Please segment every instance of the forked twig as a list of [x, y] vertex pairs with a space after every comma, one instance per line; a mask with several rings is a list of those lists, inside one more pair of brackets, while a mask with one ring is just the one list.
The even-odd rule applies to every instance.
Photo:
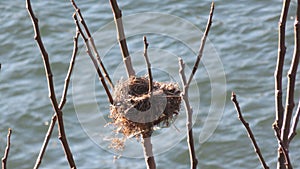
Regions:
[[31, 4], [30, 0], [26, 0], [26, 7], [28, 11], [30, 17], [32, 21], [33, 26], [35, 35], [34, 38], [36, 41], [41, 53], [44, 62], [44, 66], [46, 74], [46, 76], [48, 84], [49, 97], [53, 108], [55, 112], [58, 119], [58, 126], [59, 138], [61, 142], [67, 159], [70, 167], [76, 169], [76, 166], [69, 146], [68, 143], [65, 132], [64, 127], [62, 112], [59, 108], [58, 105], [55, 94], [54, 85], [52, 76], [51, 68], [47, 52], [42, 41], [39, 29], [38, 20], [35, 16], [31, 6]]
[[151, 64], [149, 60], [147, 49], [148, 51], [148, 48], [149, 44], [148, 44], [146, 36], [143, 37], [144, 45], [144, 56], [146, 63], [148, 71], [149, 85], [149, 92], [147, 93], [152, 93], [153, 85], [153, 80], [151, 68]]
[[295, 40], [294, 51], [292, 62], [287, 76], [288, 78], [287, 90], [286, 103], [284, 115], [283, 127], [281, 130], [281, 139], [285, 145], [288, 150], [289, 144], [289, 140], [288, 140], [290, 132], [290, 128], [293, 112], [295, 106], [294, 99], [294, 95], [295, 85], [297, 70], [299, 62], [300, 54], [300, 25], [299, 21], [300, 17], [300, 5], [299, 0], [298, 0], [297, 13], [295, 18], [294, 31], [295, 36], [294, 37]]
[[182, 59], [180, 57], [179, 59], [179, 73], [181, 80], [183, 88], [183, 90], [181, 96], [185, 106], [185, 108], [187, 119], [186, 123], [187, 135], [187, 140], [189, 151], [190, 161], [191, 169], [196, 169], [197, 167], [198, 162], [197, 157], [195, 151], [193, 135], [192, 124], [192, 117], [193, 111], [189, 103], [188, 97], [189, 99], [188, 92], [189, 86], [187, 83], [187, 82], [185, 74], [185, 64], [184, 64]]
[[110, 0], [110, 2], [113, 14], [117, 32], [117, 36], [123, 59], [127, 73], [128, 77], [133, 76], [135, 76], [135, 72], [132, 65], [131, 60], [131, 58], [128, 49], [125, 35], [123, 26], [122, 17], [122, 13], [118, 6], [117, 0]]
[[73, 16], [73, 18], [79, 32], [85, 43], [86, 49], [86, 51], [92, 61], [98, 75], [100, 82], [101, 80], [102, 85], [104, 88], [110, 104], [113, 104], [113, 99], [111, 94], [106, 83], [103, 75], [98, 65], [96, 60], [93, 55], [91, 51], [91, 48], [90, 43], [86, 37], [79, 24], [78, 19], [76, 13], [74, 13]]
[[70, 0], [75, 10], [79, 17], [80, 21], [81, 25], [82, 24], [87, 35], [87, 37], [90, 42], [90, 44], [95, 56], [96, 56], [97, 61], [101, 68], [103, 72], [103, 75], [106, 79], [112, 90], [114, 89], [114, 86], [104, 65], [101, 59], [97, 49], [95, 45], [93, 37], [90, 32], [86, 23], [81, 13], [81, 11], [76, 4], [74, 0]]
[[257, 143], [253, 133], [250, 127], [248, 122], [245, 121], [241, 112], [239, 104], [236, 98], [236, 96], [234, 92], [232, 92], [231, 101], [233, 102], [237, 112], [239, 120], [240, 120], [246, 129], [247, 133], [248, 133], [248, 137], [249, 137], [253, 145], [255, 151], [261, 163], [264, 168], [265, 169], [269, 169], [269, 168], [264, 159], [262, 155], [259, 147]]
[[206, 27], [205, 31], [202, 37], [201, 42], [199, 49], [199, 50], [196, 61], [195, 62], [192, 72], [189, 77], [187, 84], [187, 85], [191, 85], [190, 84], [198, 68], [198, 66], [200, 62], [203, 55], [204, 48], [209, 31], [212, 24], [212, 19], [214, 11], [214, 2], [212, 2], [211, 5], [210, 13], [209, 16]]
[[[67, 93], [71, 76], [71, 75], [73, 71], [73, 67], [74, 67], [78, 49], [78, 43], [79, 31], [76, 31], [76, 34], [73, 39], [74, 42], [72, 56], [70, 62], [69, 68], [65, 80], [63, 92], [59, 105], [59, 109], [62, 110], [65, 104], [66, 100]], [[55, 112], [51, 119], [51, 121], [42, 146], [35, 164], [34, 169], [38, 169], [41, 163], [45, 152], [49, 141], [51, 137], [53, 129], [57, 120], [57, 119]]]
[[10, 150], [10, 144], [11, 146], [10, 141], [10, 139], [12, 131], [9, 127], [7, 137], [7, 144], [5, 150], [4, 155], [2, 159], [2, 169], [6, 169], [7, 168], [6, 164], [7, 164], [8, 155]]

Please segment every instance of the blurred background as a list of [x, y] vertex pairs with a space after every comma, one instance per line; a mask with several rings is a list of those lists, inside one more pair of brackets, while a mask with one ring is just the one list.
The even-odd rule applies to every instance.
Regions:
[[[274, 73], [277, 55], [277, 27], [282, 4], [280, 0], [263, 1], [255, 0], [227, 1], [215, 0], [215, 12], [209, 36], [208, 46], [203, 57], [212, 56], [220, 60], [208, 60], [206, 64], [201, 63], [190, 90], [191, 103], [194, 108], [194, 124], [196, 151], [199, 161], [198, 168], [206, 169], [217, 168], [261, 168], [259, 162], [244, 128], [238, 119], [233, 105], [230, 100], [231, 91], [235, 91], [246, 119], [252, 128], [264, 156], [271, 169], [276, 167], [277, 141], [271, 128], [275, 118], [274, 99]], [[24, 1], [0, 1], [0, 61], [2, 65], [0, 73], [0, 154], [5, 150], [7, 129], [12, 127], [11, 148], [8, 161], [8, 168], [33, 168], [53, 113], [49, 98], [42, 58], [33, 37], [32, 24], [26, 10]], [[182, 57], [186, 62], [188, 69], [192, 68], [200, 41], [200, 35], [194, 35], [199, 31], [204, 31], [210, 8], [211, 1], [205, 0], [200, 2], [196, 0], [182, 1], [177, 0], [153, 1], [138, 1], [129, 0], [119, 2], [124, 17], [125, 31], [128, 35], [128, 46], [133, 58], [134, 66], [140, 76], [145, 74], [145, 65], [142, 55], [143, 48], [142, 37], [146, 33], [149, 44], [149, 56], [154, 68], [154, 80], [179, 82], [177, 57]], [[103, 88], [96, 78], [80, 37], [78, 57], [72, 83], [70, 87], [66, 105], [63, 109], [66, 133], [78, 168], [100, 168], [107, 169], [146, 168], [139, 143], [132, 139], [128, 140], [129, 144], [121, 155], [108, 148], [113, 128], [103, 126], [108, 122], [109, 107]], [[76, 31], [72, 17], [74, 10], [69, 1], [46, 1], [34, 0], [32, 5], [37, 17], [39, 18], [42, 37], [50, 58], [57, 95], [60, 98], [73, 47], [73, 37]], [[98, 48], [105, 64], [115, 83], [122, 77], [126, 78], [118, 45], [116, 39], [112, 12], [108, 1], [89, 1], [76, 1], [95, 39]], [[183, 107], [179, 117], [171, 128], [158, 130], [154, 135], [157, 142], [153, 143], [158, 168], [175, 168], [184, 169], [189, 168], [188, 150], [185, 137], [185, 113]], [[58, 167], [69, 168], [57, 136], [57, 128], [55, 128], [40, 168], [48, 169]], [[287, 51], [284, 72], [286, 74], [291, 61], [293, 50], [293, 26], [296, 2], [292, 1], [288, 17], [286, 37]], [[204, 140], [199, 139], [207, 116], [211, 114], [217, 114], [216, 129], [212, 129]], [[295, 168], [299, 168], [300, 152], [296, 150], [300, 145], [300, 136], [297, 134], [290, 146], [291, 159]], [[224, 88], [225, 92], [219, 94], [222, 99], [219, 108], [211, 110], [214, 88]], [[297, 78], [295, 96], [295, 102], [300, 96], [300, 82]], [[284, 92], [286, 89], [286, 79], [284, 75]], [[114, 156], [122, 155], [118, 160], [114, 160]], [[218, 70], [210, 74], [213, 69]], [[298, 68], [298, 79], [300, 73]]]

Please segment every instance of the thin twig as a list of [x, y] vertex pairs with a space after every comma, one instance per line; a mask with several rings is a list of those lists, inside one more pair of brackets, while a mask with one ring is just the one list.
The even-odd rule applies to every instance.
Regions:
[[147, 169], [156, 169], [156, 165], [152, 149], [151, 136], [147, 137], [143, 137], [142, 142], [144, 151], [144, 155], [146, 166], [147, 164]]
[[149, 85], [149, 92], [147, 93], [152, 93], [153, 87], [153, 80], [151, 68], [151, 64], [148, 57], [148, 52], [147, 52], [149, 44], [148, 44], [146, 36], [143, 37], [144, 45], [144, 56], [146, 63], [148, 71]]
[[185, 106], [185, 108], [187, 119], [186, 123], [187, 135], [187, 140], [189, 151], [190, 161], [191, 169], [196, 169], [197, 167], [198, 162], [197, 157], [195, 151], [194, 141], [193, 136], [192, 123], [192, 119], [193, 111], [190, 105], [189, 100], [188, 92], [189, 86], [186, 79], [185, 72], [184, 67], [185, 69], [185, 64], [184, 64], [182, 59], [180, 57], [179, 59], [179, 73], [181, 80], [183, 88], [183, 90], [181, 94], [181, 96]]
[[96, 57], [97, 61], [101, 68], [103, 72], [103, 75], [106, 79], [112, 90], [114, 89], [114, 86], [104, 65], [101, 59], [97, 49], [95, 45], [94, 40], [92, 36], [84, 19], [81, 13], [81, 11], [76, 4], [74, 0], [70, 0], [75, 10], [79, 17], [80, 21], [80, 22], [83, 26], [87, 35], [88, 40], [90, 41], [91, 47]]
[[297, 70], [299, 62], [300, 54], [300, 25], [299, 21], [300, 13], [300, 5], [299, 0], [298, 0], [297, 13], [295, 18], [294, 31], [295, 34], [294, 39], [295, 39], [294, 52], [292, 62], [290, 68], [288, 72], [288, 76], [287, 93], [285, 110], [284, 115], [283, 127], [281, 130], [281, 139], [285, 145], [288, 150], [289, 145], [289, 141], [288, 140], [290, 132], [290, 128], [293, 112], [295, 106], [294, 99], [294, 95], [295, 85]]
[[7, 167], [6, 165], [7, 163], [8, 156], [9, 152], [11, 143], [10, 145], [10, 139], [12, 131], [10, 127], [8, 130], [7, 139], [7, 144], [5, 150], [4, 155], [2, 159], [2, 169], [6, 169]]
[[[66, 100], [67, 93], [71, 76], [75, 62], [77, 54], [78, 48], [78, 42], [79, 32], [77, 29], [76, 34], [73, 40], [74, 42], [72, 56], [70, 62], [69, 68], [65, 80], [63, 92], [59, 105], [59, 109], [62, 110], [65, 104]], [[42, 146], [35, 164], [34, 169], [38, 169], [41, 163], [45, 152], [49, 141], [51, 137], [53, 129], [55, 125], [57, 118], [55, 112], [51, 119], [51, 121]]]
[[102, 85], [104, 88], [108, 98], [110, 104], [113, 104], [113, 99], [109, 89], [106, 83], [103, 75], [98, 65], [96, 60], [93, 55], [91, 51], [90, 43], [89, 42], [81, 28], [79, 24], [78, 19], [76, 13], [74, 13], [73, 16], [73, 18], [80, 34], [83, 39], [85, 43], [86, 49], [86, 51], [92, 61], [98, 75], [100, 82], [101, 80]]
[[[275, 81], [275, 100], [276, 118], [274, 124], [275, 125], [281, 130], [282, 128], [284, 112], [282, 97], [282, 77], [284, 61], [285, 56], [286, 52], [285, 39], [285, 34], [287, 17], [290, 4], [290, 0], [283, 0], [281, 15], [278, 24], [278, 50], [277, 63], [276, 68], [274, 73]], [[285, 163], [284, 154], [280, 151], [278, 151], [277, 169], [283, 169], [285, 168], [284, 161]]]
[[275, 130], [275, 135], [277, 139], [279, 146], [278, 150], [280, 153], [281, 151], [284, 156], [285, 161], [284, 166], [285, 164], [285, 169], [291, 169], [293, 168], [291, 164], [291, 162], [289, 156], [288, 150], [285, 146], [283, 142], [280, 137], [281, 133], [280, 135], [280, 129], [276, 126], [278, 125], [273, 124], [273, 127], [272, 125], [274, 132]]
[[239, 120], [240, 120], [246, 129], [246, 130], [251, 141], [253, 145], [255, 151], [264, 169], [269, 169], [269, 168], [264, 159], [261, 153], [260, 149], [258, 145], [251, 129], [248, 122], [245, 121], [241, 112], [239, 104], [236, 98], [236, 96], [234, 92], [232, 92], [231, 101], [233, 102], [237, 112]]
[[299, 120], [300, 114], [300, 100], [299, 98], [298, 106], [296, 110], [296, 112], [294, 116], [292, 125], [290, 134], [289, 135], [289, 144], [293, 138], [294, 138], [297, 133], [296, 131]]
[[200, 62], [203, 55], [204, 48], [209, 31], [212, 24], [212, 19], [214, 11], [214, 2], [212, 2], [211, 5], [210, 12], [206, 27], [205, 31], [202, 37], [200, 46], [196, 61], [193, 68], [192, 72], [189, 77], [187, 84], [187, 85], [191, 85], [190, 84], [198, 68], [198, 66]]
[[65, 132], [64, 127], [62, 112], [59, 108], [57, 102], [55, 94], [54, 85], [52, 75], [51, 68], [47, 52], [42, 41], [40, 33], [38, 24], [38, 20], [35, 16], [32, 9], [30, 0], [26, 0], [26, 7], [31, 18], [34, 30], [35, 35], [34, 38], [36, 41], [41, 53], [44, 62], [44, 66], [46, 74], [46, 76], [48, 84], [49, 97], [53, 108], [55, 112], [58, 119], [58, 126], [59, 138], [61, 142], [67, 159], [70, 167], [76, 169], [76, 166], [69, 146], [68, 143]]
[[127, 73], [128, 77], [133, 76], [135, 76], [135, 72], [132, 65], [131, 60], [131, 58], [128, 49], [125, 35], [123, 26], [122, 17], [122, 13], [118, 6], [117, 0], [110, 0], [110, 2], [113, 14], [117, 32], [117, 36], [123, 59]]

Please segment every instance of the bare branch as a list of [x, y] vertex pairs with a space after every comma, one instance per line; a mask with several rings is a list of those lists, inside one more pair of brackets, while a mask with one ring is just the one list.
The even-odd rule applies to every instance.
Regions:
[[194, 141], [193, 136], [192, 123], [192, 119], [193, 111], [190, 105], [189, 101], [188, 97], [189, 98], [188, 94], [189, 84], [187, 84], [187, 82], [185, 74], [185, 69], [184, 71], [185, 65], [182, 60], [183, 59], [179, 58], [179, 73], [181, 80], [183, 88], [183, 90], [181, 96], [185, 106], [186, 113], [187, 119], [186, 123], [187, 133], [187, 144], [188, 142], [190, 161], [191, 169], [196, 169], [197, 167], [198, 162], [197, 157], [195, 151]]
[[277, 139], [278, 143], [279, 146], [278, 151], [284, 155], [285, 163], [282, 164], [284, 164], [286, 169], [291, 169], [293, 168], [291, 164], [291, 162], [289, 156], [288, 150], [285, 146], [283, 142], [280, 137], [281, 133], [280, 135], [280, 129], [276, 126], [278, 125], [273, 124], [273, 126], [272, 126], [275, 132], [275, 135]]
[[4, 155], [2, 159], [2, 169], [6, 169], [7, 167], [6, 166], [9, 152], [10, 148], [10, 139], [12, 131], [10, 127], [8, 130], [7, 139], [7, 144], [5, 150]]
[[122, 17], [122, 13], [118, 6], [117, 0], [110, 0], [110, 2], [113, 14], [114, 14], [114, 18], [117, 32], [117, 36], [123, 59], [127, 73], [128, 77], [133, 76], [135, 76], [135, 72], [132, 65], [131, 60], [131, 58], [128, 49], [125, 35], [123, 26]]
[[[79, 31], [76, 31], [76, 34], [74, 38], [74, 43], [72, 55], [70, 62], [69, 68], [65, 80], [63, 92], [59, 105], [59, 109], [62, 110], [65, 104], [66, 100], [67, 93], [70, 80], [73, 69], [75, 62], [78, 49], [78, 43]], [[45, 152], [49, 141], [51, 137], [53, 129], [55, 125], [57, 118], [55, 112], [51, 119], [51, 123], [50, 124], [47, 132], [42, 146], [35, 164], [34, 169], [40, 168], [39, 167], [41, 163]]]
[[101, 80], [102, 85], [104, 88], [108, 98], [110, 104], [113, 104], [113, 99], [111, 94], [106, 83], [103, 75], [98, 65], [96, 60], [93, 55], [91, 51], [90, 43], [89, 42], [81, 28], [79, 24], [78, 19], [76, 15], [76, 13], [74, 13], [73, 18], [80, 34], [82, 37], [85, 43], [86, 49], [87, 54], [88, 54], [92, 61], [98, 75], [100, 82]]
[[246, 129], [247, 133], [248, 133], [248, 137], [249, 137], [253, 145], [255, 151], [261, 163], [264, 168], [265, 169], [269, 169], [269, 168], [264, 159], [261, 153], [260, 149], [258, 145], [251, 129], [248, 122], [245, 121], [241, 112], [239, 104], [236, 98], [236, 96], [234, 92], [232, 92], [232, 94], [231, 99], [235, 106], [238, 116], [239, 120], [240, 120]]
[[196, 61], [193, 68], [192, 72], [188, 80], [187, 84], [189, 85], [191, 82], [198, 68], [198, 66], [203, 55], [204, 48], [209, 31], [212, 24], [212, 20], [214, 9], [214, 2], [212, 2], [211, 5], [211, 7], [209, 16], [206, 27], [205, 31], [202, 37], [200, 46]]
[[151, 64], [149, 60], [147, 51], [149, 44], [148, 44], [146, 36], [143, 37], [144, 43], [144, 57], [147, 65], [149, 82], [149, 93], [152, 93], [153, 85], [153, 79], [151, 69]]
[[288, 79], [287, 90], [286, 105], [284, 115], [283, 127], [281, 130], [281, 139], [285, 145], [288, 150], [289, 144], [289, 140], [288, 140], [290, 132], [291, 123], [293, 112], [295, 106], [294, 99], [294, 95], [295, 85], [297, 70], [299, 62], [300, 54], [300, 25], [299, 21], [300, 13], [300, 4], [298, 0], [297, 14], [295, 19], [294, 30], [295, 35], [294, 38], [295, 39], [294, 52], [292, 62], [290, 68], [288, 72]]
[[291, 141], [297, 133], [296, 131], [299, 120], [300, 114], [300, 100], [299, 98], [298, 106], [296, 110], [296, 112], [294, 116], [292, 125], [291, 129], [292, 129], [289, 135], [289, 144]]
[[56, 98], [55, 93], [52, 75], [51, 68], [48, 56], [48, 54], [45, 48], [41, 38], [38, 24], [38, 20], [35, 16], [32, 9], [30, 0], [26, 0], [26, 7], [31, 18], [35, 34], [35, 39], [40, 50], [44, 63], [45, 70], [48, 84], [49, 96], [52, 105], [58, 119], [58, 125], [59, 139], [60, 139], [68, 161], [70, 168], [72, 168], [76, 169], [76, 166], [74, 161], [73, 156], [69, 147], [65, 132], [64, 127], [62, 112], [59, 108], [58, 105]]
[[95, 56], [96, 56], [97, 61], [101, 68], [103, 72], [103, 74], [106, 79], [112, 90], [114, 89], [114, 86], [104, 65], [99, 54], [94, 42], [94, 40], [92, 36], [84, 19], [81, 13], [81, 11], [76, 4], [74, 0], [70, 0], [75, 10], [79, 17], [80, 21], [84, 28], [86, 33], [87, 33], [87, 37], [90, 42], [90, 44]]
[[151, 136], [147, 137], [144, 137], [143, 135], [142, 143], [144, 151], [144, 156], [147, 167], [147, 169], [156, 169], [156, 164], [154, 158], [154, 156], [152, 150]]

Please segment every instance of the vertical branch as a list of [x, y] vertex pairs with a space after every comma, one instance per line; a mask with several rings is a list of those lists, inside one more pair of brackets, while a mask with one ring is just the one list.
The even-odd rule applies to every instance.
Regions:
[[132, 65], [131, 60], [131, 58], [128, 49], [125, 35], [123, 26], [122, 17], [122, 13], [118, 6], [117, 1], [118, 0], [110, 0], [110, 2], [113, 14], [114, 14], [114, 18], [117, 32], [117, 36], [123, 59], [127, 73], [128, 77], [133, 76], [135, 76], [135, 72]]
[[111, 88], [112, 90], [114, 87], [114, 86], [105, 67], [101, 59], [97, 49], [95, 45], [94, 40], [92, 36], [84, 19], [81, 13], [81, 11], [76, 4], [74, 0], [70, 0], [75, 10], [79, 17], [80, 21], [80, 22], [83, 26], [86, 33], [87, 33], [87, 37], [90, 42], [91, 46], [92, 49], [96, 57], [97, 61], [101, 68], [103, 72], [103, 74]]
[[[71, 76], [75, 62], [78, 49], [78, 42], [79, 32], [77, 29], [76, 34], [73, 40], [74, 42], [72, 56], [70, 62], [69, 68], [65, 80], [63, 92], [59, 105], [59, 109], [62, 110], [65, 104], [66, 100], [67, 93]], [[49, 124], [48, 130], [44, 139], [43, 145], [42, 146], [35, 164], [34, 169], [38, 169], [41, 163], [45, 152], [49, 141], [51, 137], [53, 129], [57, 120], [56, 114], [54, 114], [51, 119], [50, 126]]]
[[74, 13], [73, 18], [79, 32], [85, 43], [86, 49], [87, 54], [88, 54], [92, 61], [98, 75], [100, 82], [101, 80], [102, 85], [104, 88], [106, 92], [108, 99], [111, 105], [112, 103], [113, 105], [113, 100], [112, 96], [104, 79], [104, 77], [98, 65], [96, 60], [93, 55], [91, 51], [90, 43], [89, 42], [81, 28], [79, 24], [78, 19], [76, 15], [76, 13]]
[[288, 72], [288, 79], [287, 92], [286, 105], [284, 115], [283, 127], [281, 133], [281, 138], [287, 149], [288, 149], [288, 137], [290, 133], [290, 125], [292, 117], [294, 106], [295, 105], [294, 101], [294, 97], [295, 83], [297, 70], [299, 62], [300, 54], [300, 25], [299, 21], [300, 13], [300, 5], [299, 0], [298, 0], [297, 13], [295, 19], [294, 30], [295, 34], [294, 39], [295, 39], [294, 52], [292, 62], [290, 68]]
[[232, 92], [232, 94], [231, 99], [235, 106], [238, 116], [239, 119], [242, 123], [246, 129], [246, 130], [251, 141], [255, 151], [264, 169], [269, 169], [269, 168], [264, 159], [262, 155], [259, 147], [257, 143], [253, 133], [250, 127], [248, 122], [245, 121], [241, 112], [239, 104], [236, 98], [236, 96], [234, 92]]
[[35, 34], [34, 39], [36, 40], [37, 44], [39, 47], [43, 60], [47, 79], [48, 85], [49, 97], [53, 108], [58, 119], [58, 126], [59, 138], [61, 142], [67, 159], [70, 167], [76, 169], [76, 166], [69, 146], [68, 143], [65, 132], [64, 127], [62, 112], [59, 108], [58, 105], [56, 98], [55, 93], [52, 75], [51, 68], [48, 56], [48, 54], [45, 48], [41, 38], [38, 24], [38, 20], [35, 16], [32, 9], [30, 0], [26, 0], [26, 7], [31, 18]]
[[202, 37], [200, 46], [196, 61], [193, 68], [191, 75], [189, 77], [187, 84], [189, 85], [191, 82], [198, 68], [198, 66], [203, 55], [204, 48], [206, 41], [206, 39], [208, 35], [212, 22], [212, 20], [214, 9], [214, 2], [212, 2], [211, 5], [211, 7], [209, 16], [206, 27], [205, 31]]
[[190, 161], [191, 169], [196, 169], [197, 167], [198, 162], [197, 157], [195, 151], [194, 141], [193, 136], [192, 123], [192, 119], [193, 111], [190, 105], [188, 97], [188, 92], [189, 86], [186, 79], [185, 72], [184, 67], [185, 69], [185, 64], [184, 64], [182, 59], [180, 57], [179, 60], [179, 73], [181, 80], [183, 88], [183, 90], [181, 96], [185, 106], [185, 108], [187, 119], [186, 123], [187, 133], [187, 140], [189, 151]]
[[299, 120], [300, 114], [300, 100], [299, 98], [298, 106], [296, 110], [296, 112], [293, 119], [293, 123], [291, 129], [292, 129], [289, 135], [289, 144], [291, 141], [297, 133], [296, 130]]
[[9, 127], [7, 137], [7, 144], [5, 150], [4, 155], [2, 159], [2, 169], [6, 169], [7, 167], [6, 166], [9, 152], [10, 148], [10, 139], [12, 131]]
[[146, 36], [143, 37], [144, 43], [144, 55], [147, 66], [149, 79], [149, 93], [152, 93], [153, 85], [153, 79], [151, 69], [151, 64], [148, 57], [147, 51], [149, 44], [148, 44]]
[[151, 136], [148, 137], [143, 135], [142, 144], [143, 144], [144, 154], [145, 162], [147, 166], [147, 169], [156, 169], [156, 164], [154, 158], [153, 152], [152, 149]]

